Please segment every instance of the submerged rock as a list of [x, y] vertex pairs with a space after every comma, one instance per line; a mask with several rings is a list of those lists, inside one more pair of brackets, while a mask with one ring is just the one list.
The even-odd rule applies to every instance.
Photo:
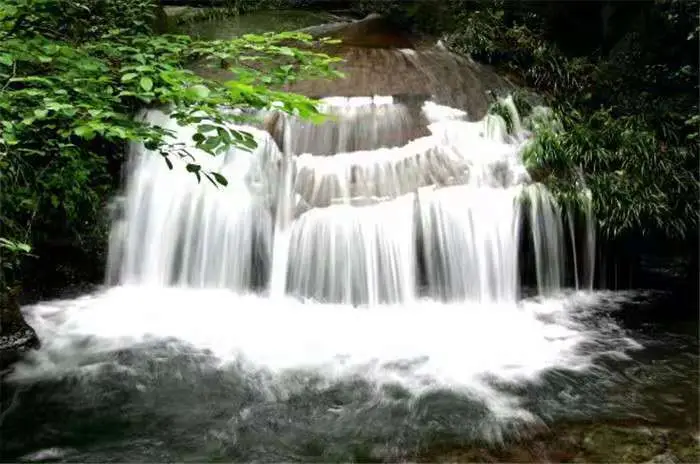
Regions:
[[18, 360], [23, 352], [29, 349], [38, 347], [39, 342], [35, 332], [26, 322], [22, 316], [17, 297], [17, 291], [11, 290], [0, 295], [0, 372], [11, 364]]

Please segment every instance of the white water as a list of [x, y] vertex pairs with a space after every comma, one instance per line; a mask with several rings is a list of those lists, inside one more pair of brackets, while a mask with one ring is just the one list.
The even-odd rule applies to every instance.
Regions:
[[[44, 343], [31, 361], [18, 366], [13, 378], [21, 380], [85, 369], [92, 354], [173, 337], [212, 352], [224, 363], [244, 362], [249, 370], [266, 369], [276, 373], [303, 367], [321, 370], [331, 378], [359, 373], [382, 382], [398, 382], [417, 391], [437, 386], [475, 391], [497, 415], [524, 415], [510, 399], [487, 385], [484, 375], [510, 381], [532, 379], [548, 368], [584, 369], [598, 353], [595, 347], [618, 336], [615, 328], [604, 334], [582, 325], [574, 316], [582, 299], [596, 299], [590, 294], [561, 297], [566, 261], [561, 210], [544, 186], [532, 184], [520, 158], [526, 134], [508, 134], [503, 118], [489, 115], [482, 121], [468, 122], [464, 112], [426, 102], [421, 111], [429, 134], [401, 146], [371, 147], [382, 143], [386, 128], [402, 128], [408, 113], [390, 99], [330, 100], [337, 118], [331, 136], [325, 127], [300, 129], [285, 118], [284, 157], [267, 133], [250, 128], [260, 144], [252, 154], [237, 149], [216, 158], [190, 150], [205, 170], [218, 170], [230, 180], [227, 189], [196, 182], [179, 161], [171, 172], [159, 156], [134, 147], [122, 215], [115, 223], [110, 239], [109, 290], [74, 300], [44, 303], [24, 310]], [[520, 244], [523, 236], [533, 244], [538, 292], [548, 298], [533, 302], [520, 300]], [[592, 283], [592, 215], [586, 216], [589, 231], [581, 254], [585, 287]], [[175, 141], [189, 145], [194, 130], [178, 126], [154, 110], [146, 117], [175, 131]], [[371, 148], [348, 152], [360, 139]], [[324, 156], [299, 153], [300, 147]], [[396, 362], [411, 363], [409, 367], [396, 369]], [[306, 137], [295, 141], [296, 130]], [[620, 352], [629, 346], [618, 342]]]
[[188, 150], [206, 170], [217, 170], [229, 180], [228, 188], [218, 188], [205, 180], [200, 183], [184, 169], [184, 161], [172, 155], [174, 170], [169, 170], [161, 157], [154, 153], [144, 153], [143, 147], [138, 146], [133, 149], [130, 174], [127, 181], [125, 206], [122, 217], [116, 221], [111, 239], [109, 276], [117, 283], [167, 286], [171, 284], [198, 287], [229, 288], [242, 291], [250, 289], [256, 268], [269, 260], [273, 231], [273, 219], [270, 213], [270, 171], [281, 156], [273, 141], [264, 133], [251, 128], [260, 145], [254, 152], [234, 151], [214, 157], [192, 147], [193, 128], [179, 126], [158, 110], [145, 114], [149, 121], [175, 131], [177, 135], [174, 141], [189, 144]]
[[366, 304], [372, 306], [383, 303], [411, 302], [415, 299], [416, 279], [415, 247], [413, 214], [414, 196], [403, 196], [388, 202], [382, 202], [367, 206], [356, 207], [349, 204], [339, 204], [324, 208], [313, 209], [303, 214], [293, 225], [291, 241], [289, 291], [293, 295], [320, 301], [329, 301], [350, 304]]
[[516, 187], [500, 188], [465, 186], [421, 192], [421, 223], [428, 288], [432, 296], [448, 301], [463, 299], [485, 303], [509, 302], [514, 304], [519, 297], [518, 258], [520, 219], [520, 197], [522, 190]]
[[[421, 294], [442, 301], [515, 304], [520, 299], [521, 247], [523, 234], [531, 245], [537, 289], [541, 296], [554, 296], [564, 287], [569, 263], [576, 288], [591, 289], [594, 271], [594, 227], [590, 207], [584, 212], [585, 237], [577, 237], [573, 214], [568, 214], [568, 237], [564, 233], [563, 212], [545, 186], [531, 182], [520, 156], [528, 137], [511, 97], [500, 101], [508, 112], [512, 131], [500, 116], [489, 114], [481, 121], [469, 122], [464, 111], [425, 101], [418, 116], [405, 105], [389, 97], [325, 99], [323, 107], [333, 118], [318, 127], [285, 115], [264, 114], [283, 145], [284, 156], [267, 133], [251, 129], [260, 145], [252, 154], [237, 149], [216, 158], [190, 149], [203, 168], [219, 170], [229, 178], [229, 187], [218, 190], [208, 185], [199, 185], [180, 166], [169, 172], [162, 161], [139, 146], [134, 149], [134, 165], [127, 188], [125, 216], [113, 228], [110, 251], [110, 283], [222, 288], [245, 292], [266, 286], [274, 298], [287, 294], [307, 300], [356, 305], [409, 304]], [[149, 112], [147, 118], [175, 131], [174, 143], [191, 144], [192, 128], [179, 128], [162, 113]], [[386, 134], [409, 130], [421, 122], [429, 135], [393, 147]], [[572, 256], [566, 256], [566, 238], [571, 242]], [[363, 150], [346, 151], [363, 145]]]
[[328, 155], [341, 152], [371, 150], [384, 146], [394, 146], [402, 140], [400, 134], [413, 130], [415, 126], [408, 108], [404, 104], [394, 102], [392, 97], [333, 97], [324, 99], [319, 109], [330, 116], [327, 122], [320, 126], [306, 121], [282, 116], [269, 128], [272, 133], [288, 131], [293, 135], [285, 140], [293, 154], [310, 153]]
[[406, 305], [383, 305], [365, 309], [342, 305], [305, 304], [289, 298], [277, 299], [253, 295], [239, 295], [227, 290], [124, 286], [113, 288], [73, 300], [46, 302], [25, 309], [25, 316], [44, 342], [41, 350], [32, 354], [26, 362], [17, 365], [11, 379], [18, 381], [75, 374], [89, 377], [101, 371], [94, 355], [120, 349], [134, 348], [145, 342], [174, 338], [212, 352], [225, 365], [235, 362], [251, 373], [263, 369], [273, 374], [272, 381], [289, 369], [312, 369], [322, 373], [331, 381], [358, 374], [379, 384], [398, 383], [417, 393], [438, 387], [465, 391], [481, 399], [499, 417], [532, 418], [509, 396], [497, 391], [487, 383], [486, 376], [506, 383], [533, 380], [547, 368], [586, 369], [601, 354], [618, 355], [636, 346], [610, 322], [603, 324], [604, 316], [596, 316], [597, 328], [590, 328], [579, 319], [591, 307], [614, 303], [607, 294], [579, 293], [538, 302], [527, 300], [516, 306], [509, 304], [446, 304], [425, 300]]
[[284, 153], [280, 163], [280, 175], [281, 185], [277, 193], [277, 203], [272, 255], [272, 266], [269, 292], [271, 297], [280, 297], [285, 295], [287, 276], [290, 239], [290, 226], [293, 219], [294, 210], [293, 173], [293, 165], [291, 145], [291, 134], [290, 125], [286, 124], [284, 128]]

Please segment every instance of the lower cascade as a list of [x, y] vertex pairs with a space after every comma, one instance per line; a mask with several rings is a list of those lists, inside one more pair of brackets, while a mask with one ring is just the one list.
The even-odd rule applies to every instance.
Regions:
[[[111, 233], [108, 278], [110, 284], [145, 285], [229, 289], [243, 294], [253, 291], [320, 302], [360, 305], [405, 304], [421, 298], [480, 303], [516, 303], [520, 298], [521, 274], [532, 274], [538, 295], [550, 296], [561, 290], [573, 274], [573, 286], [590, 290], [593, 281], [594, 229], [589, 210], [583, 228], [577, 226], [573, 212], [564, 213], [546, 187], [531, 180], [521, 156], [530, 136], [510, 97], [501, 102], [510, 113], [509, 122], [499, 115], [488, 114], [480, 121], [469, 121], [465, 112], [426, 100], [416, 108], [391, 97], [324, 98], [322, 110], [333, 115], [332, 121], [316, 126], [279, 113], [265, 115], [267, 131], [252, 127], [241, 127], [255, 136], [258, 146], [253, 150], [234, 149], [215, 157], [191, 148], [194, 127], [180, 127], [162, 111], [150, 110], [143, 117], [174, 132], [174, 142], [185, 144], [203, 169], [219, 171], [230, 181], [225, 188], [199, 183], [181, 165], [170, 171], [160, 157], [141, 146], [133, 146], [125, 197]], [[524, 249], [530, 252], [532, 260], [523, 260]]]

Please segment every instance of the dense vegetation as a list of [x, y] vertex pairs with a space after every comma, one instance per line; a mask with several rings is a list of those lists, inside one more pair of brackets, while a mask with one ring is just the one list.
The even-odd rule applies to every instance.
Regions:
[[[198, 123], [195, 145], [214, 156], [232, 145], [249, 147], [255, 143], [249, 134], [228, 129], [225, 123], [241, 118], [222, 108], [276, 108], [306, 117], [318, 116], [313, 102], [305, 97], [273, 90], [278, 85], [294, 79], [320, 75], [332, 76], [334, 58], [292, 46], [312, 43], [309, 36], [290, 33], [248, 36], [226, 41], [196, 41], [186, 36], [152, 34], [157, 2], [146, 0], [6, 0], [0, 10], [0, 138], [1, 206], [2, 292], [16, 283], [20, 263], [35, 286], [43, 284], [61, 286], [70, 281], [97, 281], [105, 240], [106, 203], [118, 185], [126, 144], [137, 141], [160, 152], [172, 169], [171, 157], [188, 157], [185, 150], [168, 142], [167, 132], [133, 117], [141, 107], [167, 105], [180, 123]], [[235, 78], [224, 82], [207, 79], [185, 68], [194, 62], [231, 70]], [[226, 179], [218, 173], [204, 172], [192, 161], [185, 168], [198, 178], [225, 185]]]

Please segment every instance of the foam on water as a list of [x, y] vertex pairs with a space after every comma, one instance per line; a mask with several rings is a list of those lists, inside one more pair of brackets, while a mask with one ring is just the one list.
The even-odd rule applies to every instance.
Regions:
[[444, 304], [424, 299], [409, 305], [385, 305], [358, 309], [347, 305], [325, 305], [285, 298], [277, 299], [252, 295], [238, 295], [228, 290], [142, 287], [115, 287], [77, 299], [41, 303], [25, 309], [25, 315], [43, 341], [42, 348], [16, 367], [11, 379], [22, 382], [71, 374], [88, 375], [94, 371], [94, 354], [130, 348], [155, 340], [178, 339], [200, 349], [210, 350], [223, 364], [240, 363], [251, 371], [265, 370], [273, 374], [272, 381], [291, 369], [309, 369], [332, 379], [359, 375], [381, 384], [399, 384], [416, 393], [438, 388], [447, 388], [466, 392], [479, 398], [496, 414], [527, 417], [527, 413], [511, 398], [490, 386], [487, 379], [509, 382], [532, 380], [547, 369], [559, 368], [576, 370], [585, 369], [601, 353], [620, 354], [636, 345], [623, 336], [615, 325], [592, 328], [582, 322], [581, 315], [591, 305], [600, 305], [605, 295], [583, 293], [541, 301], [524, 301], [519, 306], [504, 304]]

